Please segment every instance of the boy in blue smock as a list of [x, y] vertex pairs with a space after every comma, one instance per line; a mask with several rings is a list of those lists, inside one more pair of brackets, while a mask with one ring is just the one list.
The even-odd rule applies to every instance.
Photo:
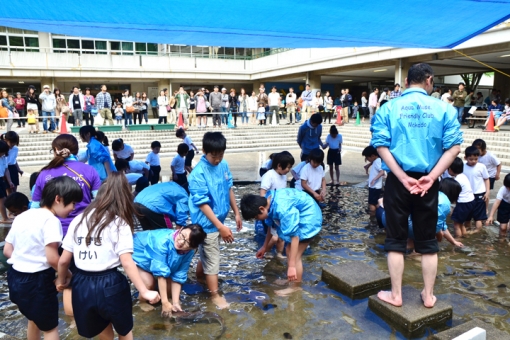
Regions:
[[174, 182], [165, 182], [150, 186], [144, 189], [135, 197], [134, 202], [135, 209], [142, 215], [138, 217], [139, 222], [144, 230], [165, 229], [172, 229], [172, 221], [179, 228], [186, 225], [189, 213], [187, 192], [181, 186]]
[[[298, 284], [302, 281], [303, 269], [302, 260], [302, 256], [311, 241], [320, 231], [322, 227], [322, 212], [312, 197], [305, 192], [290, 188], [271, 190], [266, 193], [266, 197], [262, 197], [257, 195], [245, 195], [241, 201], [241, 209], [244, 220], [256, 219], [257, 220], [266, 220], [267, 225], [275, 225], [279, 238], [288, 243], [286, 251], [288, 260], [288, 265], [287, 276], [289, 281]], [[278, 295], [286, 295], [300, 289], [297, 284], [287, 289], [276, 291]], [[256, 254], [259, 258], [263, 258], [269, 240], [267, 237], [265, 243]]]
[[459, 153], [461, 144], [463, 140], [457, 116], [457, 111], [450, 105], [429, 96], [432, 91], [434, 75], [432, 68], [427, 64], [421, 63], [410, 66], [406, 80], [406, 89], [402, 96], [388, 102], [380, 108], [375, 117], [371, 144], [375, 147], [383, 161], [382, 169], [388, 172], [384, 197], [387, 223], [385, 249], [388, 253], [388, 266], [391, 279], [391, 291], [381, 291], [378, 295], [379, 299], [395, 306], [402, 306], [402, 278], [404, 270], [404, 257], [408, 236], [408, 219], [412, 212], [420, 212], [412, 214], [413, 229], [415, 238], [415, 251], [422, 254], [421, 262], [424, 286], [421, 296], [425, 307], [432, 308], [436, 301], [433, 291], [436, 275], [439, 249], [435, 234], [437, 219], [438, 191], [439, 185], [438, 179]]
[[229, 306], [224, 297], [219, 294], [218, 279], [220, 260], [220, 249], [219, 244], [221, 239], [228, 243], [233, 242], [234, 238], [230, 229], [223, 224], [231, 207], [235, 215], [237, 231], [241, 230], [242, 224], [233, 189], [233, 179], [227, 163], [223, 159], [226, 148], [226, 140], [221, 132], [207, 132], [204, 136], [202, 141], [203, 155], [197, 165], [188, 177], [189, 187], [189, 206], [192, 224], [200, 224], [208, 236], [199, 248], [200, 258], [196, 268], [197, 278], [205, 278], [213, 303], [220, 308], [225, 308]]
[[[193, 250], [203, 243], [206, 235], [201, 226], [192, 224], [176, 230], [163, 229], [140, 232], [135, 234], [133, 238], [133, 259], [138, 268], [140, 276], [148, 289], [153, 290], [157, 284], [161, 298], [162, 306], [162, 315], [166, 316], [174, 312], [182, 311], [180, 304], [180, 293], [182, 285], [186, 282], [189, 268], [192, 258], [195, 253]], [[168, 301], [171, 295], [172, 302]], [[141, 296], [140, 300], [145, 301]]]

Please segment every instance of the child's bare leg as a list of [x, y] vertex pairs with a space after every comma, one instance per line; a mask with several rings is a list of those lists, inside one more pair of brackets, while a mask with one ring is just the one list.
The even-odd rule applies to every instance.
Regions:
[[474, 229], [473, 233], [477, 233], [481, 231], [483, 226], [483, 225], [482, 221], [475, 221], [475, 231]]
[[331, 164], [329, 171], [330, 172], [331, 184], [334, 184], [335, 183], [334, 176], [334, 169], [332, 165]]
[[[142, 280], [142, 281], [147, 288], [147, 289], [152, 290], [155, 288], [155, 280], [152, 274], [147, 272], [140, 268], [138, 268], [139, 273]], [[139, 306], [143, 311], [147, 312], [155, 309], [152, 305], [151, 305], [144, 299], [139, 294]]]
[[7, 222], [9, 219], [7, 215], [7, 212], [4, 204], [6, 199], [5, 197], [0, 199], [0, 212], [2, 220]]
[[34, 322], [29, 320], [28, 322], [27, 335], [27, 339], [30, 340], [40, 340], [41, 336], [41, 332]]
[[207, 286], [211, 294], [211, 299], [214, 304], [220, 309], [224, 309], [229, 307], [229, 305], [224, 297], [219, 294], [218, 280], [218, 276], [216, 273], [215, 275], [205, 274]]
[[471, 221], [466, 221], [465, 223], [464, 221], [463, 228], [463, 236], [466, 236], [468, 233], [468, 229], [470, 234], [471, 232]]
[[114, 333], [113, 328], [111, 322], [99, 335], [99, 339], [102, 340], [113, 340], [114, 338]]
[[45, 332], [43, 332], [43, 336], [44, 340], [59, 340], [59, 336], [58, 329], [56, 326], [55, 328], [49, 331]]
[[339, 165], [335, 165], [336, 175], [336, 180], [337, 184], [339, 184], [340, 174]]
[[[270, 252], [273, 246], [277, 243], [278, 239], [278, 236], [273, 234], [270, 240], [266, 249], [266, 252]], [[271, 231], [270, 229], [266, 232], [271, 233]]]
[[198, 278], [203, 279], [205, 276], [203, 269], [203, 266], [201, 261], [199, 260], [197, 264], [196, 273], [197, 280]]
[[463, 232], [463, 228], [465, 231], [465, 229], [462, 223], [459, 223], [454, 221], [454, 225], [455, 237], [458, 238], [462, 237], [464, 235]]
[[[299, 243], [298, 250], [295, 261], [296, 268], [296, 272], [297, 280], [294, 282], [292, 282], [290, 287], [282, 290], [275, 291], [275, 294], [282, 296], [285, 296], [297, 291], [302, 290], [300, 286], [302, 279], [303, 273], [302, 256], [307, 247], [309, 243]], [[288, 257], [290, 254], [290, 244], [287, 247], [287, 251]]]
[[277, 240], [276, 244], [277, 256], [280, 255], [283, 257], [283, 252], [285, 244], [285, 242], [277, 237], [278, 240]]
[[506, 237], [507, 233], [507, 229], [508, 223], [504, 223], [506, 224], [500, 224], [500, 228], [499, 235], [501, 237]]
[[370, 217], [375, 217], [376, 207], [375, 205], [369, 204], [369, 211]]

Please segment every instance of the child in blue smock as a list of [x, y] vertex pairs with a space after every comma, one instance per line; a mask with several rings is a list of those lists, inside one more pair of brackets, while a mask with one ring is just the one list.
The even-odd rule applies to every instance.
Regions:
[[[172, 312], [182, 311], [179, 298], [182, 284], [186, 282], [189, 267], [194, 254], [194, 250], [204, 241], [206, 234], [200, 225], [195, 224], [191, 224], [178, 230], [162, 229], [140, 232], [134, 235], [134, 246], [133, 259], [137, 266], [141, 277], [143, 281], [149, 290], [155, 289], [156, 279], [162, 302], [162, 316], [168, 315]], [[172, 303], [169, 300], [169, 293], [171, 292]], [[145, 301], [141, 296], [140, 300]]]
[[87, 157], [89, 165], [93, 167], [98, 173], [102, 182], [113, 172], [117, 171], [115, 165], [114, 165], [109, 152], [107, 148], [97, 140], [97, 132], [93, 126], [82, 126], [79, 132], [81, 140], [87, 144]]
[[[301, 257], [311, 241], [320, 231], [322, 227], [322, 212], [312, 197], [305, 192], [290, 188], [271, 190], [266, 193], [266, 197], [262, 197], [257, 195], [245, 195], [241, 201], [241, 211], [244, 219], [249, 220], [253, 219], [260, 220], [265, 220], [268, 225], [276, 225], [279, 238], [289, 243], [286, 250], [288, 261], [288, 265], [287, 276], [289, 281], [297, 283], [302, 282], [303, 268]], [[300, 289], [297, 285], [293, 287], [275, 292], [280, 295], [285, 295]], [[266, 239], [266, 243], [262, 247], [257, 254], [261, 259], [264, 255], [268, 239]]]

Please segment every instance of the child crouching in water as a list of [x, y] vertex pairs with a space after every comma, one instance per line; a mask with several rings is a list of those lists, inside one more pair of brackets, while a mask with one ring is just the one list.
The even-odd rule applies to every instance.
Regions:
[[[7, 262], [13, 266], [9, 269], [7, 279], [8, 283], [10, 300], [17, 305], [20, 311], [28, 320], [27, 339], [31, 340], [40, 339], [40, 332], [44, 332], [44, 339], [58, 339], [58, 312], [59, 304], [54, 283], [59, 258], [58, 251], [63, 235], [61, 223], [57, 217], [66, 218], [74, 208], [75, 202], [82, 202], [83, 196], [81, 188], [71, 177], [63, 176], [49, 180], [45, 185], [40, 203], [40, 209], [31, 209], [17, 216], [7, 237], [3, 253], [8, 260]], [[67, 270], [61, 270], [60, 281], [64, 284], [70, 279], [71, 273]]]
[[[322, 227], [322, 213], [319, 207], [311, 196], [304, 192], [295, 189], [285, 188], [286, 189], [272, 190], [267, 192], [266, 197], [262, 197], [257, 195], [244, 195], [241, 201], [241, 212], [245, 220], [266, 220], [269, 225], [276, 225], [279, 238], [289, 243], [286, 250], [288, 261], [287, 277], [289, 281], [298, 284], [302, 281], [303, 271], [302, 256], [311, 241], [320, 231]], [[301, 289], [299, 286], [295, 285], [287, 289], [276, 291], [277, 295], [286, 295]], [[260, 256], [263, 256], [267, 248], [265, 247], [270, 240], [266, 239], [265, 245], [259, 250]]]
[[[136, 265], [132, 258], [133, 248], [133, 228], [135, 212], [129, 185], [124, 175], [113, 171], [99, 191], [96, 199], [79, 215], [71, 223], [62, 246], [64, 250], [58, 265], [58, 277], [56, 282], [57, 290], [62, 291], [67, 285], [64, 278], [73, 257], [77, 268], [72, 280], [72, 303], [78, 332], [82, 337], [91, 338], [99, 335], [100, 339], [114, 339], [113, 327], [119, 335], [119, 339], [133, 339], [132, 329], [133, 325], [132, 304], [130, 287], [126, 277], [116, 269], [120, 264], [143, 298], [151, 303], [157, 303], [160, 298], [158, 293], [147, 289], [141, 278]], [[115, 306], [114, 312], [110, 306]]]

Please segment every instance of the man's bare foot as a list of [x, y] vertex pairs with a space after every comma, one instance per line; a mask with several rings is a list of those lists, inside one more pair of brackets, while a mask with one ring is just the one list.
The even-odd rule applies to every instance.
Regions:
[[211, 301], [220, 309], [225, 309], [229, 307], [230, 305], [223, 296], [220, 296], [219, 294], [215, 294], [217, 295], [212, 296]]
[[290, 282], [286, 279], [278, 279], [273, 282], [277, 285], [284, 286], [282, 285], [286, 285]]
[[421, 298], [425, 307], [427, 308], [431, 308], [434, 307], [435, 303], [436, 303], [437, 299], [434, 295], [429, 296], [425, 298], [424, 299], [425, 295], [423, 290], [421, 293]]
[[152, 305], [145, 301], [139, 301], [139, 306], [142, 311], [147, 312], [151, 311], [155, 309]]
[[300, 291], [303, 289], [300, 287], [290, 287], [280, 290], [276, 290], [275, 293], [276, 295], [281, 296], [287, 296], [295, 292]]
[[393, 297], [391, 291], [380, 291], [377, 295], [380, 300], [381, 300], [397, 307], [401, 307], [402, 305], [402, 298], [400, 297]]

